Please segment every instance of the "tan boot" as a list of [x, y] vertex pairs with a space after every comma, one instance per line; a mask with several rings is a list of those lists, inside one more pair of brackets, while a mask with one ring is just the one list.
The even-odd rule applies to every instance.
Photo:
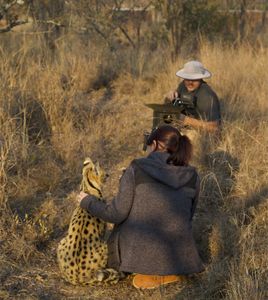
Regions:
[[134, 276], [133, 281], [133, 285], [135, 288], [146, 289], [153, 289], [159, 287], [159, 286], [174, 282], [182, 282], [186, 279], [185, 278], [184, 276], [172, 275], [162, 276], [152, 275], [148, 275], [138, 274]]

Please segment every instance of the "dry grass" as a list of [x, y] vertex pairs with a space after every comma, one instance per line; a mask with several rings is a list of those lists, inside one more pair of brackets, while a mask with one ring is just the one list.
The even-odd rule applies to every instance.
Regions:
[[204, 42], [198, 58], [215, 74], [210, 81], [222, 100], [223, 108], [223, 133], [221, 141], [206, 160], [206, 164], [198, 165], [202, 179], [202, 192], [194, 226], [195, 235], [201, 255], [207, 264], [207, 270], [199, 276], [193, 277], [182, 287], [173, 285], [151, 292], [140, 292], [131, 287], [129, 279], [114, 287], [88, 289], [70, 286], [61, 279], [57, 268], [55, 252], [57, 244], [67, 228], [71, 213], [75, 206], [75, 196], [80, 178], [81, 163], [87, 154], [100, 162], [110, 175], [105, 187], [105, 196], [109, 199], [116, 194], [121, 168], [125, 166], [134, 158], [141, 155], [142, 133], [151, 127], [151, 110], [144, 108], [144, 103], [161, 102], [165, 92], [178, 85], [174, 73], [185, 61], [194, 57], [181, 58], [172, 64], [164, 53], [142, 53], [130, 60], [129, 53], [125, 50], [119, 55], [95, 48], [89, 49], [73, 37], [67, 36], [58, 43], [56, 57], [52, 60], [41, 39], [32, 37], [25, 38], [21, 46], [1, 48], [0, 79], [0, 144], [1, 150], [0, 173], [0, 279], [0, 299], [161, 299], [267, 299], [268, 259], [267, 255], [268, 191], [267, 181], [268, 169], [267, 158], [268, 134], [267, 113], [268, 105], [266, 98], [268, 91], [267, 81], [268, 53], [266, 49], [253, 49], [246, 45], [236, 48], [219, 45], [211, 45]]

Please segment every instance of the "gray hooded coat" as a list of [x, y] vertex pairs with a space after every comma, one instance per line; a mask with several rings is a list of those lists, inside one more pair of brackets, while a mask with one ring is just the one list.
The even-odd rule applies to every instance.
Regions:
[[99, 201], [93, 196], [87, 196], [81, 202], [80, 206], [86, 209], [92, 214], [108, 222], [116, 224], [111, 236], [108, 241], [109, 255], [108, 265], [118, 270], [133, 273], [157, 275], [190, 274], [203, 271], [204, 267], [198, 253], [192, 236], [191, 223], [198, 198], [199, 184], [199, 179], [195, 168], [188, 166], [187, 167], [170, 165], [165, 162], [170, 154], [161, 152], [153, 152], [148, 157], [134, 160], [126, 170], [120, 181], [119, 193], [111, 203], [107, 204]]

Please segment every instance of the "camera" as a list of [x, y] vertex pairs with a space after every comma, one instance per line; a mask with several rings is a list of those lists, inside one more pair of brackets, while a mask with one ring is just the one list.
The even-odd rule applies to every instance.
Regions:
[[[172, 125], [177, 122], [179, 123], [181, 113], [188, 115], [196, 115], [195, 105], [196, 107], [196, 100], [194, 96], [190, 94], [191, 95], [186, 95], [181, 95], [181, 97], [176, 97], [173, 101], [169, 101], [163, 104], [145, 104], [145, 106], [153, 110], [153, 118], [152, 131], [162, 125], [167, 124]], [[148, 138], [150, 136], [150, 132], [146, 131], [145, 133], [144, 131], [143, 151], [146, 151]]]
[[146, 151], [147, 147], [147, 142], [150, 135], [153, 130], [157, 128], [162, 125], [167, 124], [172, 125], [174, 122], [179, 121], [180, 114], [182, 110], [182, 107], [177, 105], [176, 106], [171, 102], [163, 104], [146, 104], [144, 105], [152, 109], [153, 109], [153, 118], [152, 131], [148, 132], [148, 131], [144, 132], [143, 151]]
[[193, 109], [195, 109], [196, 104], [196, 100], [194, 96], [190, 94], [184, 94], [179, 97], [175, 98], [172, 102], [173, 106], [177, 106], [182, 108], [182, 110]]

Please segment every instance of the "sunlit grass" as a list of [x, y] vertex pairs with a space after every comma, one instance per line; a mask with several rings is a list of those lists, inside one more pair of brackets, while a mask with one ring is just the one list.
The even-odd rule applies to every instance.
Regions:
[[[49, 55], [42, 40], [30, 40], [24, 44], [8, 51], [3, 47], [1, 51], [0, 72], [0, 146], [1, 150], [0, 173], [0, 184], [1, 217], [0, 226], [1, 265], [10, 264], [14, 267], [8, 274], [15, 282], [17, 274], [29, 274], [29, 270], [35, 270], [41, 274], [38, 265], [42, 262], [51, 290], [54, 281], [60, 279], [55, 259], [55, 246], [66, 229], [75, 203], [75, 193], [78, 189], [82, 161], [86, 155], [98, 160], [110, 175], [104, 193], [109, 199], [116, 194], [120, 169], [142, 154], [140, 150], [143, 131], [151, 128], [152, 112], [143, 104], [155, 102], [161, 103], [166, 92], [176, 87], [179, 81], [174, 74], [185, 62], [185, 58], [179, 57], [177, 62], [171, 62], [166, 54], [155, 53], [148, 68], [148, 54], [142, 53], [134, 61], [122, 56], [120, 63], [106, 51], [98, 51], [97, 47], [90, 49], [79, 43], [68, 48], [68, 36], [59, 43], [55, 60], [45, 60]], [[199, 56], [186, 59], [199, 59], [214, 75], [208, 82], [217, 92], [222, 102], [223, 128], [222, 139], [214, 150], [220, 155], [220, 160], [226, 159], [225, 164], [214, 165], [210, 168], [198, 165], [202, 179], [202, 191], [194, 228], [196, 238], [201, 254], [207, 265], [207, 270], [179, 294], [177, 289], [167, 289], [167, 296], [197, 299], [217, 299], [222, 296], [231, 299], [265, 299], [267, 292], [266, 284], [268, 267], [267, 248], [267, 205], [268, 193], [267, 180], [268, 170], [267, 157], [268, 135], [267, 113], [268, 105], [266, 97], [268, 90], [267, 80], [268, 52], [264, 49], [254, 49], [246, 45], [237, 48], [211, 44], [203, 42]], [[12, 297], [16, 294], [6, 279], [7, 269], [3, 267], [0, 275], [3, 279], [2, 294], [9, 293]], [[62, 280], [58, 292], [67, 288], [69, 297], [73, 291]], [[127, 287], [118, 286], [117, 297], [125, 295]], [[78, 288], [75, 292], [76, 297], [85, 295], [85, 291]], [[19, 289], [30, 289], [29, 281]], [[45, 283], [39, 280], [38, 285], [46, 290]], [[129, 288], [129, 294], [134, 293], [133, 289]], [[53, 265], [46, 266], [47, 260]], [[234, 160], [239, 167], [234, 167]]]

